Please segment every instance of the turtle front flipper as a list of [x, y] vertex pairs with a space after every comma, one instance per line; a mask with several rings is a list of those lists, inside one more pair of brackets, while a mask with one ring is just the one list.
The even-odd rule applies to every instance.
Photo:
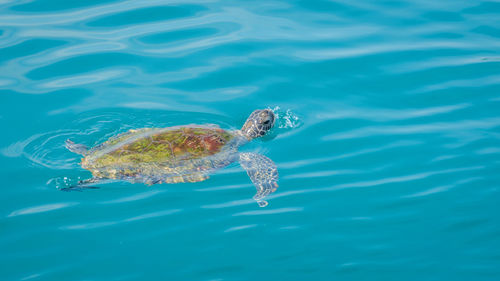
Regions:
[[257, 190], [257, 194], [252, 198], [256, 200], [260, 207], [264, 207], [268, 205], [267, 201], [263, 200], [265, 197], [275, 191], [278, 187], [277, 180], [278, 182], [278, 172], [275, 163], [266, 156], [254, 153], [241, 153], [239, 158], [241, 166], [245, 169], [248, 175], [255, 186]]
[[72, 152], [78, 154], [83, 155], [87, 154], [88, 150], [88, 149], [85, 145], [81, 144], [77, 144], [72, 141], [69, 139], [68, 138], [65, 142], [65, 147]]

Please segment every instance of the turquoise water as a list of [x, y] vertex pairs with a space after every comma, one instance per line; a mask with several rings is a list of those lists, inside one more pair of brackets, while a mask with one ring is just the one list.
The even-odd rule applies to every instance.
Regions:
[[[0, 271], [2, 280], [498, 280], [500, 276], [500, 113], [500, 2], [476, 1], [122, 1], [0, 0], [0, 170], [2, 191], [0, 209]], [[92, 146], [131, 128], [213, 123], [227, 129], [239, 129], [249, 114], [256, 108], [273, 108], [279, 119], [271, 134], [244, 147], [242, 151], [263, 153], [276, 162], [280, 174], [279, 189], [269, 198], [269, 206], [260, 209], [251, 198], [256, 192], [244, 170], [236, 163], [200, 183], [149, 186], [122, 182], [105, 184], [98, 190], [65, 193], [57, 190], [91, 175], [78, 166], [79, 157], [62, 147], [67, 138]]]

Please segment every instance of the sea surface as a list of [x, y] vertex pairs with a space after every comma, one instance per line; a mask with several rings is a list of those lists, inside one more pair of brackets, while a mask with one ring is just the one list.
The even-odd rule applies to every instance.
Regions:
[[[500, 2], [479, 0], [349, 1], [192, 1], [0, 0], [0, 280], [253, 280], [385, 280], [500, 280]], [[90, 173], [79, 166], [80, 156], [63, 148], [66, 138], [92, 147], [128, 129], [193, 124], [216, 124], [227, 130], [239, 129], [253, 109], [272, 108], [279, 118], [270, 134], [243, 147], [241, 151], [262, 153], [274, 161], [280, 173], [279, 189], [269, 197], [269, 205], [262, 209], [252, 200], [255, 190], [245, 171], [235, 163], [199, 183], [148, 185], [116, 182], [99, 185], [100, 189], [81, 192], [61, 192], [63, 188], [90, 177]]]

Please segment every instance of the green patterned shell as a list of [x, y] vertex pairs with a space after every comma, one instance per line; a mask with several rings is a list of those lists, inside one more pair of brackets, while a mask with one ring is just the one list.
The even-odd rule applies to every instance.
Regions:
[[234, 136], [230, 133], [217, 127], [205, 127], [188, 126], [163, 129], [147, 129], [133, 130], [115, 137], [92, 149], [82, 161], [82, 167], [91, 171], [95, 177], [103, 177], [117, 179], [128, 177], [136, 177], [163, 178], [159, 181], [169, 181], [164, 178], [171, 179], [175, 176], [181, 176], [175, 181], [194, 181], [201, 180], [198, 172], [225, 165], [229, 163], [217, 158], [216, 154], [229, 149], [224, 149]]

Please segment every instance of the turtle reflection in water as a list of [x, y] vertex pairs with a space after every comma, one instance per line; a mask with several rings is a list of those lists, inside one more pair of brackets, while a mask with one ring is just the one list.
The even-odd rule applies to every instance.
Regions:
[[224, 167], [238, 160], [256, 187], [258, 193], [253, 197], [262, 208], [269, 204], [263, 199], [277, 189], [278, 172], [275, 163], [265, 156], [254, 153], [238, 153], [238, 148], [255, 138], [263, 136], [274, 126], [275, 116], [271, 109], [255, 110], [246, 121], [241, 130], [227, 131], [215, 126], [188, 125], [164, 128], [147, 128], [129, 131], [125, 133], [111, 138], [105, 142], [89, 150], [83, 144], [76, 144], [70, 140], [66, 140], [66, 146], [70, 151], [83, 155], [81, 166], [91, 172], [94, 177], [81, 181], [75, 186], [62, 189], [66, 191], [92, 187], [91, 185], [106, 179], [113, 179], [145, 183], [149, 185], [163, 183], [197, 182], [206, 180], [211, 172]]

